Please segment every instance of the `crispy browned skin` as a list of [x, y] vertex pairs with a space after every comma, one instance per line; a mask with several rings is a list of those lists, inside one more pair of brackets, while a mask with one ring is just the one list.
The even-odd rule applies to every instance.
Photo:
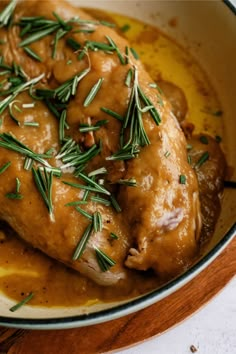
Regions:
[[[80, 83], [75, 98], [70, 101], [67, 111], [67, 121], [70, 127], [68, 134], [88, 148], [101, 139], [103, 143], [102, 153], [87, 165], [87, 171], [103, 166], [107, 167], [109, 172], [107, 180], [114, 182], [120, 178], [136, 178], [138, 187], [121, 187], [115, 191], [123, 210], [119, 215], [112, 209], [90, 201], [85, 207], [86, 212], [94, 213], [97, 209], [102, 213], [104, 227], [102, 231], [92, 235], [81, 260], [72, 262], [71, 257], [89, 221], [71, 207], [65, 207], [66, 203], [82, 199], [83, 192], [63, 184], [61, 180], [83, 183], [67, 172], [61, 179], [53, 178], [53, 200], [55, 221], [51, 221], [46, 208], [33, 182], [32, 173], [23, 169], [24, 158], [16, 153], [0, 149], [0, 166], [10, 160], [12, 164], [5, 174], [0, 175], [0, 217], [8, 222], [18, 233], [21, 237], [50, 256], [72, 267], [101, 284], [108, 285], [114, 284], [126, 276], [126, 267], [142, 270], [153, 268], [161, 278], [173, 276], [187, 267], [197, 253], [201, 222], [197, 180], [194, 171], [187, 162], [186, 141], [177, 121], [171, 112], [170, 105], [164, 100], [163, 107], [158, 105], [158, 96], [156, 90], [147, 86], [152, 81], [139, 62], [134, 59], [127, 65], [121, 65], [118, 55], [109, 55], [102, 51], [92, 52], [82, 61], [77, 61], [77, 55], [65, 43], [66, 35], [59, 43], [55, 61], [51, 57], [53, 36], [48, 36], [30, 47], [43, 58], [43, 63], [38, 63], [26, 55], [23, 50], [18, 48], [19, 39], [17, 27], [13, 27], [7, 34], [4, 29], [0, 30], [1, 38], [7, 36], [9, 42], [2, 47], [5, 60], [9, 64], [14, 61], [21, 65], [30, 78], [45, 72], [44, 86], [54, 88], [90, 65], [92, 70]], [[138, 69], [140, 86], [161, 114], [162, 121], [159, 127], [155, 124], [148, 113], [144, 114], [144, 126], [152, 145], [142, 148], [139, 157], [127, 162], [110, 162], [105, 159], [119, 149], [119, 134], [122, 123], [109, 116], [105, 117], [100, 108], [107, 107], [122, 115], [126, 113], [130, 90], [124, 83], [128, 70], [134, 65]], [[58, 152], [58, 122], [42, 102], [37, 101], [34, 109], [24, 110], [21, 116], [22, 121], [31, 120], [40, 122], [40, 128], [19, 127], [11, 120], [6, 109], [3, 115], [4, 122], [0, 129], [1, 132], [10, 132], [36, 152], [44, 152], [53, 146]], [[75, 16], [88, 17], [83, 12], [60, 0], [60, 8], [57, 1], [33, 1], [21, 3], [16, 11], [16, 19], [20, 16], [43, 16], [51, 18], [54, 10], [66, 20]], [[105, 35], [109, 35], [124, 54], [127, 42], [111, 29], [100, 25], [95, 32], [89, 35], [89, 39], [100, 42], [105, 42]], [[101, 272], [95, 257], [94, 246], [98, 246], [116, 261], [116, 265], [106, 272]], [[80, 123], [95, 123], [104, 118], [109, 120], [108, 124], [93, 134], [80, 134], [78, 128]], [[82, 104], [91, 88], [102, 76], [104, 80], [101, 88], [93, 102], [86, 109]], [[7, 199], [4, 194], [14, 190], [16, 176], [21, 180], [23, 199], [14, 201]], [[69, 34], [80, 43], [84, 43], [88, 35], [79, 33]], [[26, 92], [16, 97], [24, 103], [32, 100]], [[109, 233], [114, 231], [120, 238], [114, 242], [110, 242]], [[180, 174], [187, 178], [185, 184], [180, 184]], [[57, 162], [53, 160], [49, 161], [53, 166]], [[72, 61], [71, 65], [67, 65], [68, 60]]]

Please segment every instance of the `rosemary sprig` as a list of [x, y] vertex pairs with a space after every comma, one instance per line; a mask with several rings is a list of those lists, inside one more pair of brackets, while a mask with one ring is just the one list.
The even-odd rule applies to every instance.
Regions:
[[111, 238], [116, 240], [120, 238], [114, 233], [112, 232], [111, 231], [110, 236]]
[[101, 191], [99, 192], [107, 195], [110, 195], [110, 192], [104, 188], [96, 182], [91, 178], [82, 173], [79, 173], [78, 176], [84, 181], [88, 183], [88, 185], [95, 187], [98, 191]]
[[[143, 121], [143, 113], [149, 112], [156, 125], [159, 125], [161, 121], [160, 115], [148, 97], [144, 93], [139, 84], [138, 77], [138, 71], [136, 67], [133, 68], [133, 72], [132, 74], [129, 68], [128, 75], [128, 84], [131, 84], [131, 75], [132, 77], [132, 85], [131, 92], [127, 110], [126, 115], [124, 118], [123, 123], [120, 134], [120, 150], [111, 156], [110, 156], [105, 159], [110, 160], [127, 160], [136, 157], [139, 152], [139, 146], [143, 147], [143, 146], [151, 144], [144, 128]], [[125, 136], [129, 136], [125, 143]]]
[[0, 14], [0, 28], [8, 25], [12, 16], [16, 6], [17, 0], [11, 0], [9, 3], [3, 10]]
[[59, 28], [56, 33], [55, 38], [53, 42], [52, 58], [55, 59], [56, 55], [57, 48], [58, 42], [66, 33], [67, 35], [67, 31], [61, 28]]
[[18, 303], [10, 308], [9, 310], [12, 312], [15, 312], [16, 311], [27, 303], [34, 297], [34, 293], [32, 292], [30, 292], [30, 294], [28, 296]]
[[203, 153], [195, 165], [195, 168], [199, 168], [209, 159], [209, 155], [208, 151], [207, 151]]
[[9, 161], [3, 165], [0, 169], [0, 175], [4, 172], [10, 167], [11, 163], [11, 161]]
[[88, 175], [88, 177], [96, 176], [102, 174], [107, 174], [108, 172], [106, 168], [105, 167], [101, 167], [101, 168], [91, 171]]
[[70, 37], [66, 39], [66, 44], [70, 47], [75, 51], [79, 50], [81, 48], [81, 44], [79, 43], [74, 39]]
[[139, 59], [139, 55], [137, 53], [134, 48], [130, 47], [130, 51], [135, 59], [138, 60]]
[[115, 195], [111, 195], [110, 198], [111, 203], [113, 207], [116, 211], [118, 213], [122, 211], [122, 210], [115, 197], [113, 196]]
[[84, 101], [83, 107], [88, 107], [94, 99], [100, 89], [102, 84], [104, 80], [104, 78], [99, 78], [99, 79], [91, 89]]
[[95, 248], [95, 252], [98, 263], [102, 272], [106, 272], [107, 271], [113, 266], [117, 263], [104, 252], [100, 249], [96, 247]]
[[64, 143], [65, 137], [65, 128], [67, 124], [66, 121], [67, 111], [65, 110], [63, 110], [60, 117], [59, 128], [59, 139], [62, 145], [63, 141]]
[[[89, 73], [90, 69], [91, 68], [88, 68], [83, 70], [72, 78], [64, 82], [64, 83], [54, 90], [44, 89], [37, 89], [36, 92], [37, 97], [41, 99], [48, 99], [52, 98], [57, 99], [61, 102], [63, 103], [67, 103], [71, 97], [75, 95], [77, 91], [77, 87], [80, 81]], [[56, 116], [59, 115], [56, 108], [51, 105], [51, 107]]]
[[24, 50], [30, 57], [31, 57], [36, 60], [40, 62], [42, 62], [42, 58], [30, 48], [26, 46], [25, 45]]
[[137, 182], [136, 182], [135, 178], [132, 178], [128, 179], [121, 179], [116, 181], [115, 183], [122, 185], [131, 186], [131, 187], [135, 187], [137, 186]]
[[182, 184], [186, 184], [186, 176], [181, 174], [179, 177], [179, 183]]
[[93, 223], [94, 231], [97, 232], [101, 232], [102, 230], [103, 223], [102, 222], [102, 217], [101, 213], [96, 211], [93, 215]]
[[63, 181], [61, 182], [72, 187], [80, 189], [87, 191], [93, 192], [96, 193], [106, 194], [107, 196], [107, 190], [106, 193], [100, 189], [99, 189], [95, 187], [89, 186], [91, 185], [85, 185], [71, 182], [65, 181]]
[[20, 42], [19, 46], [24, 47], [43, 38], [48, 35], [56, 32], [56, 36], [54, 42], [55, 47], [54, 46], [53, 55], [55, 55], [55, 49], [57, 42], [59, 39], [72, 29], [72, 25], [70, 24], [71, 20], [65, 22], [58, 14], [54, 13], [53, 14], [56, 20], [49, 20], [41, 16], [37, 17], [22, 17], [17, 24], [22, 28], [20, 35], [22, 37], [26, 35], [28, 36]]
[[93, 216], [92, 215], [88, 213], [84, 210], [78, 206], [76, 206], [75, 210], [76, 208], [76, 212], [77, 211], [82, 215], [89, 219], [89, 220], [93, 220]]
[[110, 45], [112, 46], [113, 50], [115, 50], [120, 61], [122, 65], [125, 65], [126, 63], [125, 59], [122, 55], [117, 45], [116, 44], [110, 36], [106, 36], [107, 39]]
[[100, 120], [96, 122], [94, 126], [87, 124], [80, 124], [80, 126], [79, 131], [84, 133], [86, 132], [99, 130], [101, 126], [102, 126], [108, 123], [110, 121], [106, 120]]
[[23, 195], [21, 194], [20, 193], [20, 189], [21, 183], [19, 179], [20, 178], [16, 178], [16, 188], [15, 192], [11, 192], [6, 194], [5, 196], [9, 199], [19, 200], [23, 199]]
[[22, 83], [21, 83], [15, 87], [14, 87], [13, 91], [15, 91], [12, 93], [3, 100], [0, 103], [0, 114], [4, 113], [3, 112], [8, 106], [17, 96], [20, 93], [24, 91], [30, 87], [30, 86], [35, 84], [39, 82], [44, 76], [44, 74], [41, 75], [30, 80], [26, 82]]
[[87, 243], [90, 237], [93, 230], [93, 222], [91, 222], [87, 227], [84, 232], [84, 233], [81, 238], [76, 248], [72, 258], [74, 261], [80, 259], [83, 253]]
[[115, 118], [120, 121], [123, 121], [124, 119], [123, 117], [116, 112], [113, 111], [107, 108], [103, 107], [101, 107], [101, 111], [102, 111], [111, 116]]
[[43, 172], [44, 172], [43, 174], [40, 168], [36, 169], [32, 168], [33, 175], [35, 183], [38, 189], [49, 212], [50, 217], [51, 221], [54, 221], [53, 209], [52, 198], [52, 189], [53, 177], [53, 173], [52, 171], [48, 173], [46, 169], [44, 167]]
[[14, 137], [14, 136], [9, 133], [2, 133], [4, 134], [0, 134], [0, 147], [2, 147], [9, 150], [14, 151], [30, 158], [40, 163], [48, 168], [52, 168], [48, 162], [45, 159], [53, 157], [49, 154], [38, 154], [34, 152], [21, 142]]
[[70, 202], [64, 205], [67, 206], [73, 206], [82, 205], [86, 205], [87, 203], [87, 201], [81, 200], [78, 201]]
[[78, 176], [81, 166], [84, 165], [94, 157], [98, 155], [100, 153], [101, 149], [101, 143], [98, 147], [95, 143], [90, 149], [84, 152], [83, 152], [79, 149], [77, 145], [66, 150], [62, 152], [60, 151], [58, 156], [55, 158], [61, 157], [63, 163], [65, 163], [61, 166], [61, 170], [64, 170], [68, 168], [74, 167], [75, 169], [74, 176]]
[[24, 163], [24, 169], [27, 170], [31, 170], [31, 169], [33, 165], [33, 159], [32, 159], [28, 157], [26, 157]]
[[91, 202], [92, 201], [96, 203], [100, 203], [106, 206], [110, 206], [111, 204], [111, 202], [109, 200], [102, 198], [98, 196], [91, 196], [90, 200], [91, 198]]

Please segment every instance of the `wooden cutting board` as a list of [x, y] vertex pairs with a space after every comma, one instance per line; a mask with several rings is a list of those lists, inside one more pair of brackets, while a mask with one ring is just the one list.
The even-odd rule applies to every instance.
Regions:
[[125, 317], [102, 324], [81, 328], [65, 330], [40, 331], [0, 328], [0, 354], [86, 354], [105, 353], [109, 351], [126, 347], [145, 340], [153, 336], [158, 335], [187, 318], [216, 295], [236, 274], [236, 237], [216, 260], [189, 283], [175, 293], [153, 305], [145, 309]]

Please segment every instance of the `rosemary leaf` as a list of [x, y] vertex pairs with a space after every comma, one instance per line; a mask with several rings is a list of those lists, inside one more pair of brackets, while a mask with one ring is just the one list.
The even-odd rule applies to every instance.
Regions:
[[78, 206], [76, 206], [75, 210], [76, 208], [76, 212], [77, 211], [82, 215], [89, 219], [89, 220], [93, 220], [93, 216], [88, 213], [84, 210]]
[[107, 114], [115, 118], [120, 121], [123, 121], [124, 119], [122, 116], [115, 112], [111, 110], [104, 107], [101, 107], [101, 110]]
[[50, 217], [51, 221], [54, 221], [53, 209], [52, 200], [52, 189], [53, 177], [53, 173], [52, 171], [48, 173], [44, 167], [44, 175], [38, 167], [38, 169], [32, 168], [33, 175], [36, 186], [43, 199], [44, 202], [49, 212]]
[[107, 174], [108, 171], [107, 170], [105, 167], [101, 167], [101, 168], [91, 171], [88, 175], [88, 177], [96, 176], [102, 174]]
[[120, 238], [114, 233], [112, 232], [111, 231], [110, 236], [111, 238], [116, 240]]
[[182, 184], [186, 184], [186, 176], [181, 174], [179, 177], [179, 183]]
[[88, 107], [94, 99], [98, 92], [101, 87], [102, 84], [104, 80], [104, 78], [100, 78], [91, 89], [85, 100], [83, 105], [84, 107]]
[[93, 224], [91, 221], [87, 227], [78, 244], [76, 248], [72, 258], [74, 261], [80, 259], [83, 253], [87, 243], [91, 235], [93, 228]]
[[87, 203], [87, 201], [81, 200], [78, 201], [70, 202], [64, 205], [67, 206], [73, 206], [82, 205], [86, 205]]
[[102, 272], [106, 272], [107, 271], [113, 266], [117, 263], [116, 262], [100, 249], [96, 247], [94, 248], [95, 252], [98, 263]]
[[8, 4], [3, 10], [0, 14], [0, 28], [4, 26], [8, 26], [9, 23], [14, 11], [16, 6], [17, 0], [11, 0]]
[[10, 167], [11, 163], [11, 161], [9, 161], [3, 165], [0, 169], [0, 175], [4, 172]]
[[13, 306], [9, 309], [11, 312], [15, 312], [16, 311], [27, 303], [34, 297], [34, 293], [32, 291], [27, 297], [15, 305]]
[[132, 178], [128, 179], [121, 179], [116, 181], [117, 184], [129, 186], [135, 187], [137, 186], [137, 182], [136, 182], [135, 178]]
[[135, 50], [135, 49], [130, 47], [130, 50], [134, 58], [137, 60], [139, 59], [139, 56]]
[[199, 168], [209, 159], [209, 155], [208, 151], [207, 151], [203, 153], [195, 165], [195, 168]]
[[120, 206], [114, 196], [115, 195], [111, 195], [110, 198], [111, 203], [113, 207], [118, 213], [122, 211], [122, 210]]
[[110, 206], [111, 204], [112, 203], [108, 200], [97, 196], [92, 196], [91, 198], [91, 202], [92, 201], [96, 203], [100, 203], [106, 206]]
[[36, 60], [40, 62], [42, 62], [42, 58], [30, 48], [26, 46], [23, 48], [26, 53], [31, 57]]

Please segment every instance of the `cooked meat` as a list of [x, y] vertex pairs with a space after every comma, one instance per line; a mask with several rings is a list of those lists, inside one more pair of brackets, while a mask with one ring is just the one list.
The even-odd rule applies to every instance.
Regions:
[[220, 210], [220, 202], [222, 197], [223, 187], [223, 183], [226, 172], [226, 163], [225, 158], [219, 145], [216, 140], [206, 134], [202, 135], [192, 136], [192, 138], [188, 140], [190, 147], [188, 152], [192, 166], [195, 168], [197, 175], [199, 185], [202, 222], [202, 227], [200, 240], [201, 244], [205, 244], [209, 240], [213, 233]]
[[182, 122], [186, 117], [187, 112], [188, 110], [188, 106], [186, 97], [182, 89], [169, 81], [161, 80], [162, 81], [158, 81], [158, 85], [161, 89], [171, 105], [171, 109], [176, 118], [177, 118], [179, 122]]
[[[149, 86], [152, 81], [139, 61], [129, 53], [129, 62], [121, 63], [121, 57], [126, 61], [128, 43], [111, 28], [101, 24], [90, 25], [90, 33], [80, 32], [81, 24], [73, 22], [75, 30], [65, 34], [58, 42], [54, 60], [52, 56], [54, 35], [50, 34], [29, 46], [41, 58], [42, 62], [33, 59], [20, 47], [19, 26], [0, 30], [1, 38], [8, 37], [8, 42], [3, 45], [3, 54], [6, 65], [19, 64], [30, 79], [44, 73], [44, 78], [34, 88], [40, 88], [36, 94], [49, 89], [54, 90], [86, 69], [90, 69], [76, 85], [76, 92], [66, 105], [66, 124], [61, 127], [63, 115], [60, 110], [60, 128], [57, 120], [47, 107], [44, 100], [38, 100], [32, 108], [23, 109], [19, 116], [20, 126], [14, 121], [6, 108], [2, 115], [3, 123], [0, 128], [0, 133], [9, 133], [37, 154], [44, 154], [53, 147], [55, 153], [52, 158], [45, 157], [50, 165], [61, 169], [63, 174], [60, 178], [53, 176], [52, 199], [53, 212], [49, 213], [36, 185], [32, 172], [23, 168], [25, 155], [0, 147], [0, 166], [11, 160], [11, 166], [0, 176], [0, 217], [11, 225], [23, 239], [50, 256], [72, 267], [102, 285], [115, 284], [126, 276], [126, 267], [142, 270], [153, 268], [160, 277], [174, 276], [186, 268], [197, 253], [201, 222], [197, 179], [193, 170], [187, 161], [186, 140], [168, 102], [163, 98], [163, 106], [158, 104], [159, 100], [156, 89]], [[100, 152], [81, 167], [87, 179], [88, 173], [105, 166], [109, 174], [90, 180], [89, 188], [95, 183], [106, 190], [100, 196], [108, 201], [111, 193], [115, 194], [122, 209], [119, 214], [113, 208], [94, 201], [91, 197], [98, 197], [90, 191], [86, 204], [70, 206], [64, 204], [83, 200], [85, 193], [82, 187], [76, 189], [73, 183], [89, 187], [79, 171], [74, 177], [74, 167], [55, 157], [67, 140], [62, 135], [62, 127], [66, 138], [72, 138], [79, 148], [75, 154], [86, 153], [91, 146], [98, 147], [102, 141]], [[76, 17], [90, 19], [85, 13], [61, 1], [59, 8], [57, 1], [26, 1], [19, 4], [15, 13], [15, 22], [22, 17], [43, 16], [54, 21], [53, 10], [66, 21]], [[76, 248], [83, 239], [85, 230], [89, 231], [89, 224], [92, 230], [88, 243], [83, 246], [84, 250], [80, 259], [71, 260]], [[114, 261], [106, 270], [101, 267], [96, 252], [99, 248]], [[15, 104], [30, 103], [32, 99], [27, 90], [17, 95]], [[101, 106], [111, 110], [119, 117], [131, 117], [127, 125], [102, 111]], [[10, 199], [8, 193], [14, 193], [17, 179], [21, 181], [19, 194], [24, 198]], [[103, 227], [95, 231], [94, 220], [96, 212], [102, 217]], [[91, 135], [80, 130], [86, 124], [96, 127]], [[136, 179], [137, 186], [123, 186], [124, 181]], [[24, 126], [25, 121], [39, 122], [39, 127]], [[87, 40], [90, 44], [82, 58], [78, 59]], [[79, 44], [80, 51], [68, 45], [68, 40]], [[132, 148], [132, 158], [127, 159], [127, 150], [124, 145]], [[116, 161], [116, 153], [121, 151], [126, 156]], [[96, 43], [105, 44], [105, 49], [96, 48]], [[162, 119], [159, 125], [154, 120], [159, 114]], [[118, 236], [117, 241], [110, 237], [111, 232]], [[39, 161], [34, 163], [35, 172], [40, 165]], [[47, 103], [56, 98], [49, 96]], [[90, 92], [91, 100], [85, 104]], [[129, 101], [131, 109], [133, 113], [129, 116]], [[94, 87], [100, 83], [99, 90]]]

